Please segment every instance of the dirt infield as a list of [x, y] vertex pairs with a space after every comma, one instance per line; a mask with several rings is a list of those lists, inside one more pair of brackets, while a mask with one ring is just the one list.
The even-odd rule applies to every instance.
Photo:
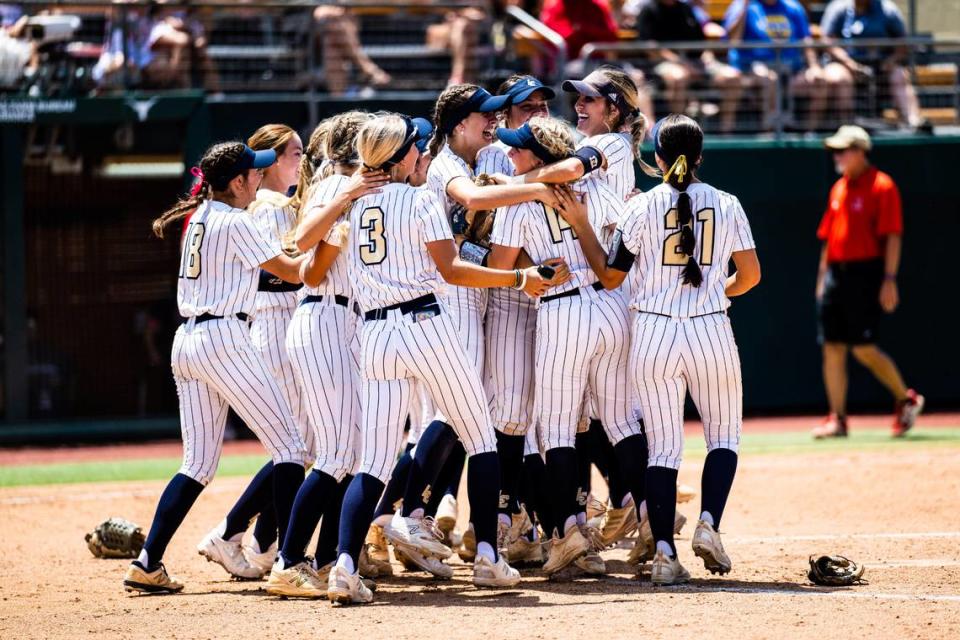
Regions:
[[[457, 561], [454, 580], [440, 583], [412, 573], [380, 583], [375, 605], [335, 610], [324, 602], [276, 601], [265, 596], [261, 583], [229, 582], [220, 567], [202, 561], [192, 546], [216, 523], [243, 487], [243, 478], [220, 478], [203, 494], [169, 549], [166, 565], [188, 583], [185, 593], [175, 596], [126, 596], [120, 587], [125, 561], [93, 560], [84, 546], [82, 534], [105, 516], [123, 515], [147, 526], [163, 483], [117, 483], [0, 489], [0, 537], [5, 543], [0, 564], [0, 638], [100, 637], [111, 638], [439, 638], [571, 638], [587, 634], [608, 637], [702, 637], [717, 638], [784, 637], [948, 638], [960, 636], [960, 524], [955, 511], [960, 490], [960, 457], [955, 447], [836, 454], [814, 453], [744, 457], [723, 525], [726, 546], [735, 563], [729, 579], [709, 578], [689, 549], [690, 524], [678, 541], [682, 560], [695, 578], [688, 588], [658, 588], [634, 577], [624, 561], [627, 550], [605, 552], [611, 575], [605, 579], [553, 584], [534, 571], [516, 591], [474, 591], [468, 568]], [[808, 553], [840, 552], [866, 564], [869, 584], [845, 590], [809, 587], [804, 576]], [[681, 480], [696, 486], [700, 462], [690, 462], [681, 472]], [[697, 507], [687, 504], [680, 510], [692, 517]]]

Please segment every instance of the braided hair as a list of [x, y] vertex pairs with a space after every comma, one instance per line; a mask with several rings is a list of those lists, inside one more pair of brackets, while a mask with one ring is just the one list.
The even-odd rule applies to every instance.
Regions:
[[[664, 181], [680, 192], [676, 205], [680, 230], [680, 249], [687, 258], [687, 263], [682, 270], [683, 282], [699, 288], [703, 280], [702, 271], [695, 257], [696, 241], [691, 196], [685, 191], [695, 178], [694, 172], [700, 165], [703, 146], [703, 131], [696, 121], [684, 115], [672, 114], [659, 122], [653, 131], [656, 153], [669, 169], [663, 176]], [[643, 163], [645, 171], [650, 166]]]
[[153, 233], [159, 238], [163, 238], [165, 229], [170, 223], [182, 219], [206, 200], [212, 199], [215, 192], [226, 190], [230, 182], [236, 174], [230, 172], [243, 154], [246, 146], [241, 142], [224, 142], [213, 145], [205, 152], [200, 161], [197, 174], [201, 181], [188, 196], [183, 198], [153, 221], [152, 226]]
[[447, 140], [446, 128], [455, 110], [467, 103], [470, 98], [480, 87], [473, 84], [457, 84], [446, 88], [437, 99], [434, 110], [433, 121], [434, 130], [429, 146], [431, 156], [436, 157]]

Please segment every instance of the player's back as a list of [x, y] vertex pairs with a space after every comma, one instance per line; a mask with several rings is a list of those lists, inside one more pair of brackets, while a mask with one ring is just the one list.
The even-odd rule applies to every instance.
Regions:
[[688, 260], [681, 248], [681, 227], [676, 206], [680, 192], [668, 184], [662, 184], [647, 192], [636, 196], [629, 201], [619, 228], [624, 244], [636, 257], [635, 268], [639, 270], [638, 287], [633, 292], [632, 306], [642, 311], [678, 317], [693, 317], [726, 310], [730, 303], [724, 291], [732, 252], [754, 248], [748, 220], [737, 197], [698, 181], [690, 185], [685, 192], [690, 196], [696, 244], [693, 256], [697, 261], [703, 274], [703, 283], [698, 287], [683, 283], [682, 271]]
[[349, 268], [355, 295], [361, 308], [365, 311], [408, 301], [435, 291], [442, 283], [437, 269], [424, 243], [451, 237], [449, 227], [442, 206], [430, 190], [399, 183], [391, 183], [381, 188], [379, 193], [364, 196], [355, 202], [350, 212]]
[[178, 283], [178, 303], [181, 315], [187, 317], [204, 314], [225, 315], [253, 312], [259, 276], [259, 265], [280, 253], [280, 245], [274, 245], [264, 238], [248, 213], [218, 201], [204, 201], [192, 216], [184, 237]]
[[[491, 243], [523, 248], [534, 262], [539, 264], [550, 258], [564, 257], [571, 272], [571, 280], [551, 290], [551, 294], [560, 293], [592, 284], [599, 279], [590, 267], [576, 234], [573, 229], [556, 210], [538, 201], [534, 201], [503, 208], [497, 212], [491, 237]], [[591, 176], [572, 184], [574, 191], [584, 197], [590, 223], [598, 237], [604, 237], [604, 228], [618, 223], [622, 205], [617, 195], [602, 181]]]

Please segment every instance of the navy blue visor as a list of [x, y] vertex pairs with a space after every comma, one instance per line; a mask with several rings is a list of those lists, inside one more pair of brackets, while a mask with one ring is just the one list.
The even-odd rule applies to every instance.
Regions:
[[496, 134], [499, 140], [510, 147], [529, 150], [541, 160], [546, 163], [552, 163], [562, 159], [553, 155], [537, 141], [529, 124], [525, 124], [517, 129], [501, 128], [496, 129]]

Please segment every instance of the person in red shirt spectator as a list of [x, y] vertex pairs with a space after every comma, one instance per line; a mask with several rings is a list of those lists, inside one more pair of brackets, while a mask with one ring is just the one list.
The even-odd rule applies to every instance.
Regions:
[[832, 151], [837, 171], [843, 175], [831, 189], [829, 203], [818, 230], [818, 236], [823, 242], [816, 292], [819, 315], [819, 337], [823, 350], [823, 374], [831, 414], [813, 433], [815, 438], [845, 437], [848, 431], [846, 413], [847, 372], [846, 365], [848, 353], [868, 369], [894, 396], [896, 403], [893, 430], [894, 437], [903, 436], [913, 425], [924, 404], [924, 397], [906, 386], [895, 362], [876, 345], [878, 324], [883, 313], [892, 313], [898, 305], [899, 297], [896, 279], [900, 261], [903, 226], [900, 194], [891, 177], [871, 165], [868, 156], [872, 143], [868, 133], [858, 126], [842, 126], [836, 134], [826, 139], [825, 146]]

